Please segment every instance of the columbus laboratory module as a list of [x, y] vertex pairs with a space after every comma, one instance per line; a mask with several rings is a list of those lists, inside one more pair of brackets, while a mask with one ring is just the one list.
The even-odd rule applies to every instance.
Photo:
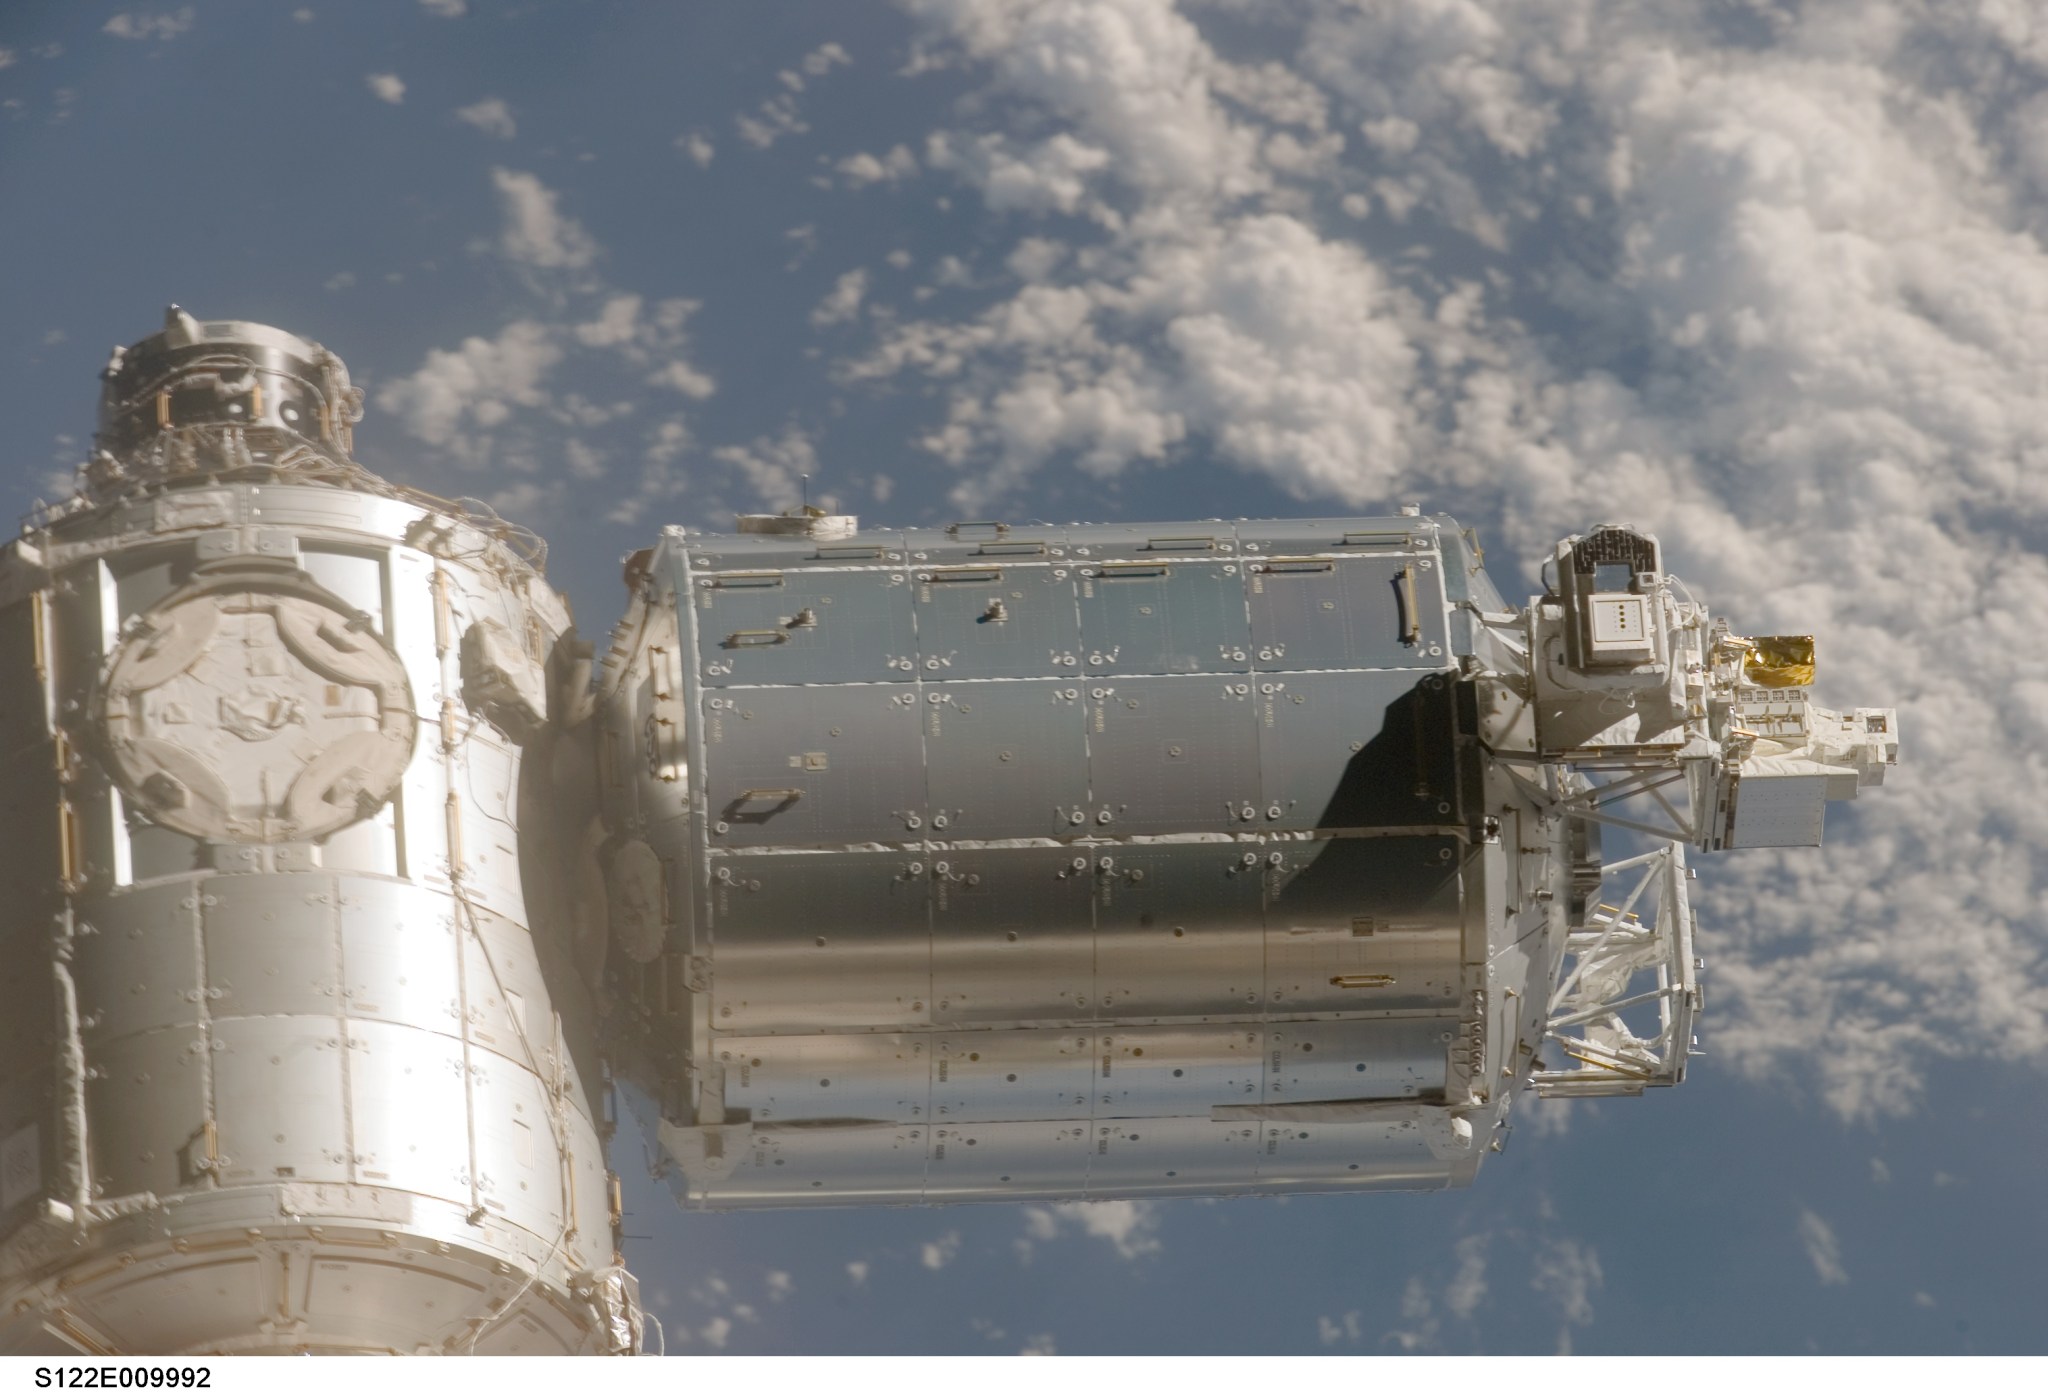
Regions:
[[1442, 1188], [1469, 1185], [1519, 1095], [1627, 1095], [1682, 1080], [1702, 1002], [1687, 850], [1819, 845], [1824, 804], [1879, 782], [1898, 754], [1895, 712], [1816, 705], [1810, 637], [1743, 638], [1689, 597], [1645, 532], [1610, 524], [1561, 541], [1526, 606], [1499, 596], [1472, 537], [1446, 516], [880, 529], [819, 510], [741, 518], [730, 535], [672, 528], [626, 562], [627, 608], [600, 660], [544, 577], [539, 539], [490, 513], [377, 478], [350, 458], [362, 397], [332, 352], [276, 328], [171, 311], [162, 330], [112, 357], [77, 495], [31, 516], [0, 562], [0, 1352], [639, 1353], [644, 1319], [621, 1253], [619, 1186], [606, 1164], [624, 1097], [644, 1116], [684, 1205], [720, 1208]]

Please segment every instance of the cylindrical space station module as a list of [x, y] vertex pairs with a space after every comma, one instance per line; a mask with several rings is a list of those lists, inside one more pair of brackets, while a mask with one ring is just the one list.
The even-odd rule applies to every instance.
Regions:
[[1476, 539], [1444, 516], [878, 529], [818, 509], [743, 518], [730, 536], [672, 529], [626, 561], [627, 608], [599, 668], [541, 575], [539, 541], [489, 512], [376, 479], [348, 456], [360, 400], [336, 357], [290, 333], [172, 313], [163, 332], [115, 356], [78, 497], [34, 517], [0, 559], [0, 748], [10, 792], [0, 936], [0, 1352], [638, 1353], [642, 1312], [619, 1255], [617, 1187], [604, 1167], [615, 1091], [641, 1111], [683, 1204], [722, 1208], [1460, 1187], [1505, 1140], [1515, 1097], [1634, 1094], [1683, 1080], [1703, 999], [1687, 851], [1820, 845], [1824, 804], [1878, 783], [1899, 752], [1894, 711], [1816, 705], [1811, 637], [1738, 635], [1668, 576], [1654, 536], [1608, 524], [1558, 543], [1540, 597], [1510, 605], [1486, 576]]
[[87, 1351], [605, 1352], [632, 1348], [635, 1296], [617, 1261], [596, 1095], [601, 1080], [592, 1025], [565, 1003], [547, 939], [532, 932], [521, 873], [522, 757], [544, 738], [565, 674], [567, 611], [541, 578], [530, 540], [493, 519], [379, 481], [348, 460], [360, 399], [340, 361], [317, 345], [264, 326], [170, 315], [165, 330], [118, 355], [106, 374], [97, 452], [78, 498], [34, 522], [0, 560], [0, 754], [6, 761], [4, 904], [0, 904], [1, 1349]]
[[[1502, 601], [1467, 532], [1417, 511], [1386, 518], [868, 531], [818, 513], [745, 519], [735, 537], [671, 531], [627, 567], [635, 599], [604, 664], [600, 745], [615, 930], [634, 998], [631, 1062], [662, 1103], [658, 1131], [685, 1204], [724, 1207], [1442, 1188], [1470, 1184], [1484, 1152], [1500, 1148], [1514, 1092], [1631, 1093], [1682, 1079], [1700, 999], [1684, 846], [1818, 844], [1821, 804], [1877, 781], [1897, 753], [1893, 713], [1810, 707], [1811, 640], [1741, 640], [1673, 596], [1653, 538], [1611, 527], [1560, 544], [1558, 593], [1519, 609]], [[1603, 868], [1600, 829], [1619, 825], [1649, 849]]]

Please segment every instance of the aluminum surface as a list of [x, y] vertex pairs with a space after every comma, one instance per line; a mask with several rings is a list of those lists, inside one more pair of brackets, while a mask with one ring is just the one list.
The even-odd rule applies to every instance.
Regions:
[[[667, 536], [647, 561], [640, 607], [621, 631], [677, 639], [614, 652], [603, 721], [616, 743], [643, 741], [671, 710], [696, 714], [679, 761], [611, 796], [613, 827], [647, 844], [666, 875], [667, 949], [639, 973], [669, 1118], [663, 1130], [693, 1204], [750, 1205], [1454, 1185], [1478, 1164], [1471, 1122], [1449, 1111], [1493, 1109], [1473, 994], [1484, 996], [1486, 953], [1523, 933], [1501, 895], [1503, 850], [1467, 802], [1486, 779], [1476, 747], [1457, 738], [1440, 520], [920, 530], [822, 539]], [[1377, 1108], [1373, 1116], [1274, 1129], [1242, 1111], [1300, 1102]], [[874, 641], [855, 656], [831, 631], [849, 614]], [[1543, 941], [1495, 971], [1542, 972]]]
[[375, 482], [345, 456], [357, 400], [337, 359], [291, 335], [174, 313], [165, 332], [116, 358], [86, 494], [0, 554], [0, 733], [12, 774], [0, 957], [0, 1143], [8, 1152], [0, 1215], [0, 1351], [598, 1351], [614, 1347], [614, 1242], [589, 1049], [571, 1052], [557, 1001], [564, 977], [530, 929], [519, 833], [523, 691], [546, 705], [544, 668], [568, 615], [525, 556], [482, 520]]
[[107, 365], [99, 434], [74, 498], [37, 512], [0, 558], [0, 893], [0, 1351], [638, 1352], [641, 1317], [605, 1156], [614, 1072], [642, 1103], [686, 1205], [791, 1206], [1459, 1187], [1505, 1142], [1515, 1095], [1616, 1096], [1683, 1080], [1702, 1003], [1686, 848], [1818, 845], [1826, 803], [1878, 785], [1899, 754], [1896, 711], [1814, 705], [1815, 636], [1738, 636], [1668, 577], [1654, 536], [1610, 523], [1558, 543], [1543, 595], [1509, 606], [1470, 533], [1408, 505], [1398, 517], [882, 530], [815, 509], [741, 517], [733, 537], [672, 530], [625, 562], [629, 601], [601, 668], [540, 574], [545, 544], [479, 505], [437, 499], [370, 475], [348, 455], [363, 399], [338, 358], [294, 334], [170, 310], [163, 328]]

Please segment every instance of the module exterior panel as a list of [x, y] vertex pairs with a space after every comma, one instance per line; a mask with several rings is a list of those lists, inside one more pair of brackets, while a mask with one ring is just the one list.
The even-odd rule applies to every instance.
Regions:
[[[627, 628], [653, 635], [674, 615], [680, 692], [665, 706], [658, 644], [622, 663], [606, 722], [624, 740], [687, 711], [689, 816], [632, 823], [698, 934], [700, 1009], [672, 1015], [669, 1135], [693, 1204], [844, 1203], [843, 1183], [904, 1200], [1175, 1193], [1202, 1176], [1244, 1189], [1387, 1184], [1383, 1171], [1298, 1146], [1268, 1159], [1258, 1119], [1210, 1114], [1302, 1099], [1437, 1110], [1470, 1080], [1452, 1069], [1453, 1044], [1467, 1039], [1467, 939], [1491, 932], [1484, 867], [1502, 851], [1476, 838], [1458, 792], [1477, 751], [1456, 738], [1441, 554], [1432, 522], [1402, 519], [1336, 524], [1204, 524], [861, 534], [808, 543], [785, 536], [667, 537], [646, 561], [645, 617]], [[1475, 1160], [1460, 1144], [1396, 1117], [1375, 1147], [1406, 1185], [1448, 1185]], [[854, 657], [828, 632], [852, 607], [872, 642]], [[1214, 1162], [1155, 1163], [1167, 1135]], [[901, 612], [915, 632], [908, 668], [898, 658]]]
[[1090, 802], [1088, 708], [1076, 679], [1037, 679], [934, 685], [924, 693], [923, 716], [927, 820], [934, 837], [986, 841], [1023, 838], [1057, 838], [1071, 834], [1076, 816], [1086, 819]]
[[998, 679], [1072, 675], [1083, 643], [1067, 568], [999, 556], [995, 558], [918, 562], [908, 576], [916, 602], [918, 677], [931, 681], [982, 678]]
[[1248, 671], [1251, 635], [1244, 587], [1235, 562], [1191, 560], [1181, 554], [1149, 552], [1141, 540], [1135, 546], [1104, 544], [1100, 561], [1079, 568], [1078, 594], [1084, 671], [1089, 677], [1179, 673]]
[[[423, 1333], [372, 1298], [325, 1316], [291, 1293], [233, 1306], [248, 1273], [275, 1287], [280, 1256], [360, 1265], [349, 1243], [443, 1245], [449, 1270], [474, 1276], [441, 1325], [488, 1343], [501, 1263], [552, 1253], [518, 1307], [559, 1303], [566, 1350], [595, 1340], [600, 1314], [567, 1295], [573, 1274], [604, 1267], [606, 1196], [591, 1088], [562, 1048], [553, 994], [529, 928], [515, 792], [540, 693], [539, 667], [567, 615], [543, 583], [473, 525], [423, 506], [311, 485], [240, 481], [63, 519], [0, 557], [6, 624], [35, 683], [8, 706], [10, 748], [26, 761], [11, 863], [43, 888], [10, 898], [0, 977], [22, 989], [11, 1027], [31, 1029], [4, 1064], [0, 1139], [36, 1153], [6, 1211], [0, 1275], [32, 1307], [44, 1281], [18, 1266], [59, 1230], [87, 1251], [146, 1259], [66, 1286], [64, 1301], [88, 1349], [376, 1349], [393, 1328]], [[496, 669], [463, 666], [479, 626], [490, 626]]]
[[932, 977], [927, 880], [909, 870], [914, 859], [896, 851], [714, 858], [706, 913], [710, 1012], [720, 1033], [817, 1032], [845, 1028], [892, 1029], [929, 1023]]
[[704, 769], [706, 794], [713, 817], [712, 840], [718, 846], [838, 846], [903, 839], [921, 828], [926, 811], [920, 731], [921, 708], [914, 685], [723, 687], [701, 699], [703, 741], [714, 756]]
[[1094, 1020], [1096, 1011], [1091, 903], [1097, 886], [1092, 860], [1071, 846], [971, 847], [932, 851], [926, 874], [933, 889], [932, 946], [933, 1023], [944, 1027]]
[[1092, 679], [1087, 689], [1091, 819], [1097, 832], [1123, 836], [1224, 833], [1266, 820], [1257, 802], [1260, 779], [1258, 731], [1250, 681], [1213, 675], [1205, 677], [1143, 676]]
[[1113, 874], [1098, 881], [1095, 897], [1095, 975], [1098, 999], [1119, 1020], [1141, 1023], [1166, 1019], [1229, 1020], [1255, 1007], [1264, 987], [1266, 944], [1263, 910], [1263, 875], [1251, 873], [1242, 865], [1242, 852], [1235, 843], [1183, 842], [1123, 846], [1115, 852]]
[[1405, 669], [1263, 675], [1258, 683], [1258, 801], [1261, 819], [1273, 829], [1455, 827], [1463, 822], [1458, 806], [1458, 759], [1451, 686], [1437, 674], [1418, 682]]
[[908, 587], [900, 568], [876, 569], [852, 565], [770, 568], [764, 563], [761, 569], [720, 573], [700, 580], [694, 617], [701, 674], [707, 686], [861, 681], [898, 683], [913, 677], [917, 647]]

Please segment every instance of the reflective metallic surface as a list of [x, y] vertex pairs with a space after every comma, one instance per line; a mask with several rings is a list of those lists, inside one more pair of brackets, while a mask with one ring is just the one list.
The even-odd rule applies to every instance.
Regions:
[[1516, 1095], [1626, 1095], [1683, 1081], [1703, 1000], [1687, 851], [1819, 845], [1826, 803], [1879, 784], [1899, 752], [1895, 711], [1815, 705], [1813, 636], [1739, 636], [1668, 576], [1656, 538], [1613, 524], [1559, 542], [1541, 596], [1510, 606], [1486, 577], [1476, 540], [1447, 516], [882, 530], [814, 509], [741, 518], [731, 536], [671, 530], [626, 563], [628, 606], [600, 667], [541, 573], [541, 541], [488, 512], [377, 479], [348, 456], [361, 397], [332, 353], [284, 331], [170, 311], [163, 331], [114, 356], [78, 497], [34, 517], [0, 557], [0, 836], [0, 1352], [639, 1353], [643, 1316], [620, 1254], [619, 1188], [605, 1168], [614, 1076], [647, 1120], [685, 1205], [743, 1207], [1460, 1187], [1503, 1142]]
[[688, 1095], [668, 1098], [663, 1133], [694, 1203], [721, 1205], [1438, 1187], [1468, 1182], [1503, 1106], [1502, 1055], [1555, 961], [1550, 909], [1520, 893], [1564, 848], [1532, 819], [1518, 865], [1500, 828], [1521, 813], [1459, 713], [1457, 676], [1474, 632], [1462, 607], [1502, 608], [1449, 519], [1404, 518], [857, 533], [838, 539], [665, 535], [605, 676], [605, 763], [615, 832], [647, 854], [670, 926], [663, 954], [638, 972], [651, 1037]]
[[[0, 1226], [0, 1348], [17, 1351], [584, 1351], [612, 1349], [632, 1295], [616, 1283], [605, 1167], [593, 1109], [598, 1076], [587, 1019], [565, 1025], [527, 912], [518, 834], [521, 746], [547, 711], [545, 665], [568, 619], [559, 599], [487, 523], [406, 498], [298, 481], [288, 461], [264, 460], [224, 412], [179, 426], [184, 456], [236, 466], [226, 481], [175, 471], [134, 440], [132, 414], [115, 413], [104, 494], [30, 531], [0, 562], [9, 858], [0, 950], [0, 1133], [8, 1158]], [[171, 359], [256, 391], [279, 353], [276, 330], [173, 318], [167, 333], [126, 355], [148, 365], [168, 337]], [[490, 628], [518, 639], [464, 666]], [[529, 695], [528, 724], [502, 719], [507, 693]], [[187, 374], [163, 390], [174, 414], [194, 388]]]

